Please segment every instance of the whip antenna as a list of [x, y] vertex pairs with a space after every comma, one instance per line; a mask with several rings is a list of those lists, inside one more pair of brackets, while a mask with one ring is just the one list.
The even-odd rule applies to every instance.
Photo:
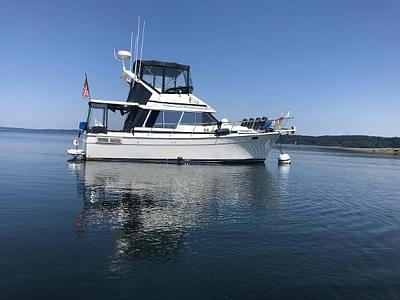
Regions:
[[139, 74], [140, 74], [142, 62], [143, 47], [144, 41], [144, 36], [145, 26], [146, 22], [144, 21], [142, 29], [142, 35], [141, 46], [140, 55], [140, 59]]
[[[130, 70], [132, 70], [132, 49], [133, 39], [134, 35], [132, 30], [131, 34], [130, 45], [130, 51], [131, 55], [130, 60]], [[115, 50], [114, 51], [115, 53]]]
[[139, 38], [140, 32], [140, 16], [138, 16], [137, 32], [135, 44], [135, 68], [134, 72], [137, 77], [137, 67], [138, 51]]

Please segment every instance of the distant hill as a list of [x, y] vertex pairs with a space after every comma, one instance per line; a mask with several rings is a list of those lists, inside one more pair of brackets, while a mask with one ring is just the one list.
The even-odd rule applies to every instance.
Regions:
[[381, 137], [377, 136], [355, 135], [335, 135], [317, 136], [295, 135], [282, 136], [282, 144], [289, 144], [309, 145], [320, 146], [343, 147], [368, 148], [400, 148], [400, 137]]
[[78, 130], [66, 129], [29, 129], [25, 128], [5, 127], [0, 127], [0, 132], [2, 131], [13, 132], [17, 132], [36, 133], [55, 134], [77, 134], [78, 132]]

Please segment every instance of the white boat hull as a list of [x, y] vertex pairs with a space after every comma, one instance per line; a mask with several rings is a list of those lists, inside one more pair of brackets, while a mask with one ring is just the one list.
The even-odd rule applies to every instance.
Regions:
[[159, 137], [142, 134], [129, 135], [112, 133], [112, 135], [106, 134], [90, 134], [86, 135], [85, 152], [87, 160], [130, 160], [153, 161], [212, 162], [264, 162], [268, 155], [270, 149], [279, 135], [278, 133], [263, 133], [244, 135], [231, 135], [216, 137], [215, 135], [183, 136], [170, 135], [169, 137]]

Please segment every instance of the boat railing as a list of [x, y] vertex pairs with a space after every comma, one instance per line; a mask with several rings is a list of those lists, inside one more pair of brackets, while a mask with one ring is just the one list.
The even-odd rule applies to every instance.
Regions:
[[255, 118], [242, 119], [241, 121], [233, 121], [221, 122], [221, 127], [230, 129], [232, 131], [234, 128], [239, 126], [244, 127], [258, 131], [273, 131], [280, 130], [285, 128], [286, 124], [289, 119], [293, 119], [293, 117], [280, 117], [272, 119], [268, 119], [267, 117], [259, 117]]
[[[194, 123], [191, 132], [192, 136], [201, 125], [201, 128], [208, 127], [213, 127], [207, 130], [211, 133], [218, 129], [228, 129], [231, 131], [233, 131], [239, 127], [245, 127], [251, 130], [259, 131], [264, 132], [269, 132], [285, 129], [286, 124], [289, 119], [293, 119], [293, 117], [280, 117], [273, 119], [269, 119], [265, 117], [259, 117], [255, 118], [243, 119], [239, 121], [228, 121], [222, 120], [219, 122], [214, 122]], [[164, 123], [156, 124], [150, 129], [150, 133], [157, 129], [169, 129], [173, 131], [173, 132], [177, 130], [179, 125], [186, 125], [174, 122], [172, 123]]]
[[238, 127], [245, 127], [257, 131], [264, 131], [262, 132], [275, 131], [285, 129], [286, 124], [289, 120], [294, 118], [292, 117], [280, 117], [271, 119], [265, 118], [253, 118], [245, 119], [238, 121], [222, 121], [218, 123], [197, 123], [193, 126], [192, 133], [193, 134], [199, 126], [205, 127], [206, 126], [214, 126], [215, 129], [222, 128], [228, 129], [231, 131]]

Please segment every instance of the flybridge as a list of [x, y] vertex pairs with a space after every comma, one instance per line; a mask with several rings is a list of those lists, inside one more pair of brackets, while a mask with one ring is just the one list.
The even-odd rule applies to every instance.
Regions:
[[123, 50], [121, 50], [114, 54], [116, 58], [122, 62], [122, 68], [121, 79], [130, 86], [127, 102], [135, 102], [144, 105], [149, 101], [153, 101], [174, 104], [180, 104], [201, 106], [211, 108], [198, 98], [192, 95], [193, 89], [190, 73], [190, 66], [186, 65], [169, 62], [153, 60], [136, 60], [129, 71], [126, 67], [127, 60], [131, 58], [131, 52]]
[[140, 69], [139, 74], [139, 78], [149, 85], [152, 88], [159, 93], [180, 94], [190, 94], [193, 90], [190, 74], [190, 66], [186, 65], [168, 62], [152, 60], [146, 60], [144, 61], [136, 61], [131, 70]]

